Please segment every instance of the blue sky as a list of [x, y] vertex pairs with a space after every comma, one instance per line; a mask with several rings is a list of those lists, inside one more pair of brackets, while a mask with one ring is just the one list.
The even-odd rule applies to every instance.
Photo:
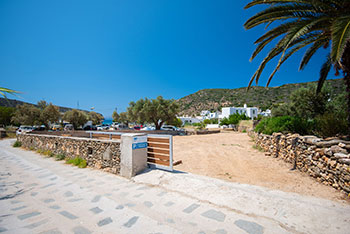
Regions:
[[[94, 106], [96, 111], [110, 117], [114, 109], [118, 107], [118, 112], [125, 111], [129, 102], [145, 97], [154, 98], [160, 95], [168, 99], [172, 98], [177, 99], [202, 89], [215, 88], [233, 88], [246, 87], [251, 77], [266, 51], [252, 62], [248, 61], [255, 47], [253, 43], [264, 32], [264, 27], [246, 31], [243, 27], [244, 22], [255, 13], [257, 9], [244, 10], [243, 7], [250, 1], [222, 0], [218, 1], [208, 0], [114, 0], [110, 1], [70, 0], [51, 1], [43, 0], [0, 0], [0, 87], [6, 87], [21, 91], [20, 100], [33, 103], [43, 99], [58, 105], [76, 108], [78, 102], [81, 109], [89, 109]], [[270, 86], [275, 86], [291, 83], [313, 81], [318, 79], [319, 68], [325, 59], [325, 52], [319, 52], [303, 72], [297, 70], [301, 57], [297, 55], [284, 65], [275, 77]], [[268, 66], [258, 85], [264, 85], [273, 67]]]

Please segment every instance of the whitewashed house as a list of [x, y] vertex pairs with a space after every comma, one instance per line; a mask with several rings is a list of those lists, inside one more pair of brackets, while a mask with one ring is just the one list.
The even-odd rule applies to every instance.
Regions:
[[202, 110], [200, 114], [200, 116], [205, 117], [203, 118], [208, 117], [209, 117], [210, 113], [210, 111], [208, 110]]
[[245, 105], [244, 103], [244, 107], [223, 107], [222, 110], [222, 114], [220, 115], [220, 119], [227, 118], [231, 115], [234, 114], [238, 113], [239, 114], [244, 114], [248, 117], [252, 119], [256, 118], [258, 115], [258, 108], [256, 107], [247, 107], [246, 103]]
[[268, 117], [271, 116], [271, 111], [272, 110], [268, 109], [264, 111], [262, 111], [258, 114], [260, 115]]
[[189, 117], [184, 116], [180, 117], [177, 117], [182, 121], [183, 125], [187, 124], [200, 123], [201, 121], [201, 120], [195, 117]]

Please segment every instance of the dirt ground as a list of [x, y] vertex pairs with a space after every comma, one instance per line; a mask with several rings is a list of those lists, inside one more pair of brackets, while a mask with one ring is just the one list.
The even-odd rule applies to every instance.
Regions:
[[177, 170], [193, 173], [240, 183], [256, 185], [266, 187], [271, 189], [297, 193], [304, 195], [313, 196], [338, 201], [349, 203], [349, 201], [343, 193], [320, 183], [306, 174], [299, 171], [290, 171], [291, 165], [279, 159], [265, 156], [264, 153], [253, 148], [254, 143], [246, 133], [229, 132], [225, 133], [204, 135], [180, 136], [174, 136], [174, 161], [182, 160], [182, 164], [175, 166], [176, 171]]

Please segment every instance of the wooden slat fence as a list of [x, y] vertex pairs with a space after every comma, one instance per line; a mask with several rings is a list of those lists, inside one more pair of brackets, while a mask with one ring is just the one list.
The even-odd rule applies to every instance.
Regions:
[[148, 146], [147, 150], [148, 164], [151, 166], [158, 168], [172, 171], [173, 169], [173, 163], [172, 140], [172, 136], [170, 135], [148, 135]]

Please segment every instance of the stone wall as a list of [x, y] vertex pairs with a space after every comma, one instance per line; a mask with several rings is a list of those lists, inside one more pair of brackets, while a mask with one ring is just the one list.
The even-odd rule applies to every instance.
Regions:
[[69, 137], [48, 135], [26, 134], [22, 134], [17, 136], [17, 140], [21, 142], [23, 147], [38, 150], [38, 149], [45, 150], [49, 150], [56, 154], [65, 154], [69, 158], [73, 158], [78, 156], [86, 160], [88, 166], [104, 170], [112, 173], [119, 174], [120, 170], [120, 157], [121, 153], [120, 148], [120, 140], [105, 140], [84, 138], [74, 137]]
[[295, 134], [294, 135], [290, 134], [286, 135], [279, 133], [275, 133], [272, 135], [259, 134], [250, 130], [249, 135], [253, 137], [257, 146], [262, 148], [265, 151], [265, 155], [282, 159], [287, 162], [292, 164], [292, 169], [297, 169], [308, 174], [313, 177], [318, 181], [330, 186], [333, 186], [335, 189], [342, 190], [350, 196], [350, 142], [338, 139], [326, 140], [312, 136], [302, 136]]

